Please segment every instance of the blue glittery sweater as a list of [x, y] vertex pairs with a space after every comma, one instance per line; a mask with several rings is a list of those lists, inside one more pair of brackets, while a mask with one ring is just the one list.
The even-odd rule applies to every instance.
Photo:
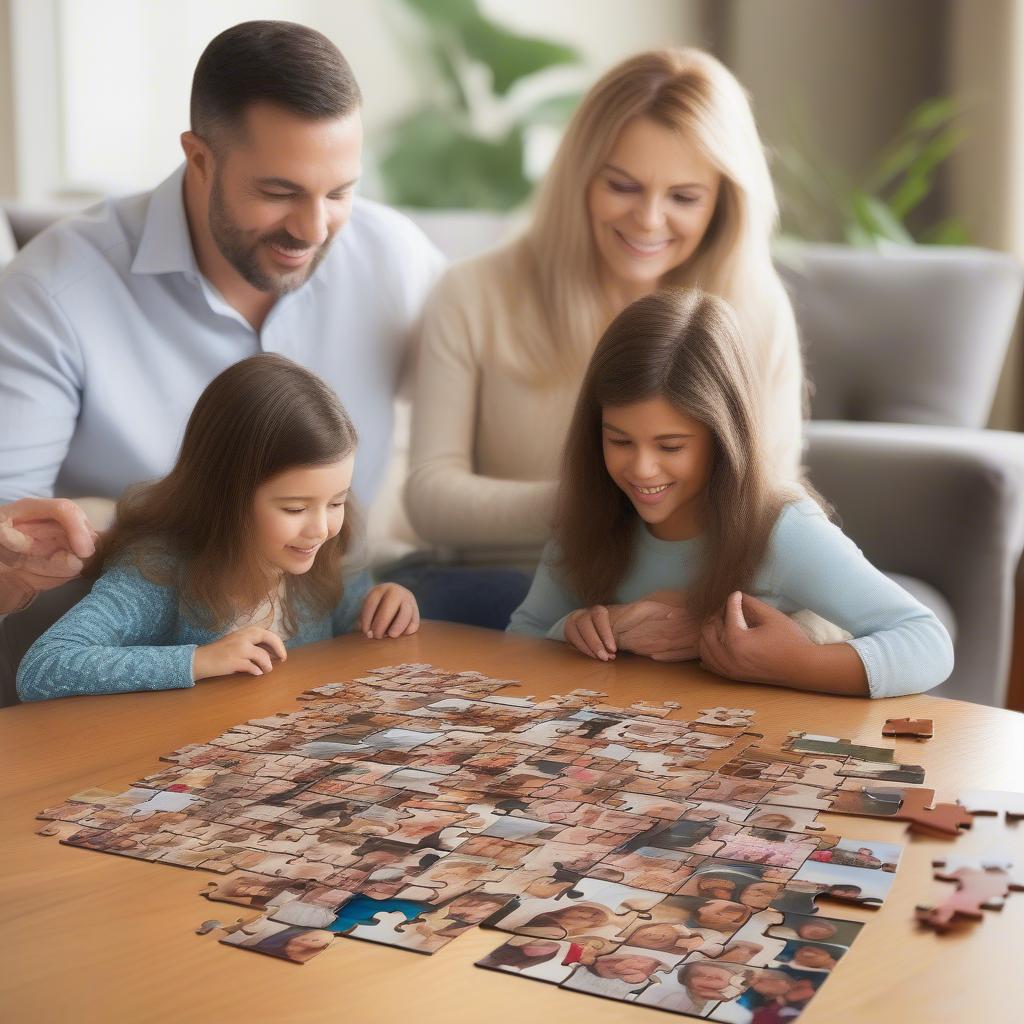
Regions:
[[[197, 625], [183, 614], [177, 588], [153, 583], [133, 566], [117, 563], [98, 578], [90, 593], [38, 638], [22, 660], [17, 675], [17, 691], [24, 702], [81, 694], [98, 694], [185, 688], [194, 686], [192, 662], [196, 647], [215, 641], [238, 626], [214, 632]], [[363, 602], [372, 584], [368, 573], [362, 572], [347, 578], [343, 597], [330, 616], [300, 618], [298, 631], [284, 643], [287, 649], [294, 648], [353, 630]]]

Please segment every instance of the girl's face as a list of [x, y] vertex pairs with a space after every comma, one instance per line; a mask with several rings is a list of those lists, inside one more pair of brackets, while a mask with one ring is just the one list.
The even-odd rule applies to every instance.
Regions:
[[659, 397], [620, 406], [603, 407], [602, 435], [605, 464], [612, 479], [627, 496], [653, 535], [662, 540], [686, 540], [701, 532], [704, 499], [712, 465], [713, 435], [705, 424], [677, 410], [664, 398]]
[[325, 542], [339, 533], [344, 522], [345, 505], [352, 479], [354, 464], [354, 452], [346, 457], [328, 465], [302, 466], [287, 470], [267, 480], [257, 488], [254, 498], [253, 519], [255, 541], [261, 558], [282, 573], [303, 574], [312, 567], [317, 553]]
[[626, 123], [605, 163], [588, 186], [587, 200], [592, 232], [600, 260], [601, 277], [606, 286], [629, 302], [656, 289], [663, 276], [688, 260], [699, 246], [715, 211], [722, 176], [692, 142], [677, 131], [643, 116]]
[[778, 896], [783, 886], [777, 883], [757, 882], [746, 885], [739, 897], [739, 901], [749, 907], [756, 909], [766, 909], [772, 901]]

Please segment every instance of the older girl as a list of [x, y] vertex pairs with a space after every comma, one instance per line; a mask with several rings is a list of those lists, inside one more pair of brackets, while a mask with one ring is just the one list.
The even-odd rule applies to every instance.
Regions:
[[[692, 288], [653, 293], [626, 308], [605, 332], [588, 367], [567, 439], [554, 535], [524, 603], [512, 617], [510, 630], [567, 641], [586, 655], [605, 661], [615, 656], [629, 604], [654, 591], [686, 592], [690, 616], [679, 616], [676, 657], [700, 658], [709, 669], [729, 678], [828, 692], [880, 697], [919, 692], [942, 683], [953, 669], [950, 636], [931, 612], [873, 567], [802, 489], [779, 486], [762, 448], [748, 356], [740, 322], [723, 300]], [[849, 641], [816, 645], [787, 615], [806, 608], [849, 631]]]

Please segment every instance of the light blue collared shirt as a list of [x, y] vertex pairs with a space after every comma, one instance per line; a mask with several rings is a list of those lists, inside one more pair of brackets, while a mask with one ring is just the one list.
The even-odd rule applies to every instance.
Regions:
[[407, 218], [386, 207], [357, 197], [351, 216], [309, 282], [278, 300], [257, 332], [197, 270], [182, 197], [183, 167], [152, 192], [105, 202], [43, 232], [0, 273], [0, 503], [27, 496], [116, 497], [130, 484], [163, 476], [172, 468], [191, 409], [210, 380], [229, 365], [261, 351], [284, 354], [320, 375], [336, 390], [361, 435], [353, 490], [364, 504], [371, 502], [385, 473], [391, 450], [393, 403], [411, 329], [444, 264], [443, 256]]

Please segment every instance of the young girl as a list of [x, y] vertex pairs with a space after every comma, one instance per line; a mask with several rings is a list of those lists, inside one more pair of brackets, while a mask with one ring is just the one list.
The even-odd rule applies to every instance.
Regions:
[[414, 633], [420, 621], [413, 595], [393, 583], [371, 588], [365, 571], [343, 582], [342, 562], [353, 541], [352, 519], [345, 516], [357, 439], [354, 426], [331, 389], [321, 379], [284, 357], [266, 354], [243, 360], [218, 375], [203, 392], [190, 418], [176, 465], [166, 478], [127, 493], [119, 504], [116, 524], [104, 538], [82, 574], [95, 582], [90, 593], [34, 643], [20, 665], [16, 685], [23, 701], [68, 695], [185, 688], [204, 678], [234, 673], [265, 674], [293, 648], [357, 628], [374, 639]]
[[[588, 367], [567, 439], [555, 530], [525, 601], [513, 615], [509, 630], [567, 641], [583, 653], [605, 661], [630, 648], [628, 639], [651, 609], [675, 601], [679, 633], [674, 659], [699, 658], [711, 670], [728, 678], [836, 693], [884, 697], [923, 691], [941, 683], [952, 672], [952, 644], [936, 616], [872, 566], [802, 489], [775, 485], [761, 453], [754, 411], [757, 395], [735, 317], [726, 302], [696, 289], [656, 292], [630, 305], [609, 325]], [[847, 641], [818, 645], [787, 615], [808, 608], [853, 634]]]

